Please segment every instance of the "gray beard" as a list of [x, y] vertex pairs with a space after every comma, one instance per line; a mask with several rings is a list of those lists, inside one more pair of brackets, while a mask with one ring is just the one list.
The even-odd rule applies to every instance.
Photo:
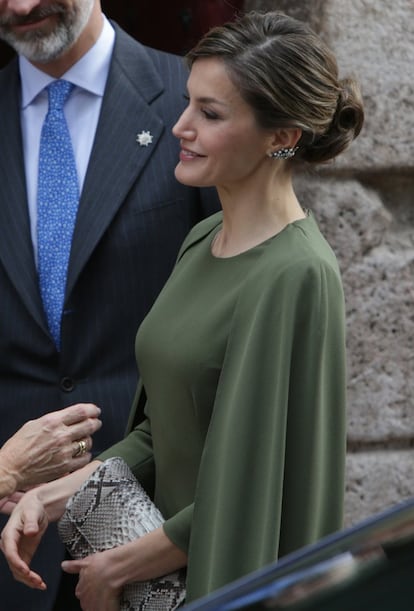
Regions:
[[58, 5], [48, 8], [56, 11], [59, 18], [59, 22], [53, 31], [46, 34], [38, 31], [29, 32], [21, 36], [16, 36], [13, 32], [7, 28], [7, 24], [0, 23], [0, 38], [10, 45], [20, 55], [24, 56], [30, 61], [38, 63], [47, 63], [61, 56], [75, 43], [89, 20], [94, 4], [94, 0], [80, 0], [71, 13], [66, 12]]

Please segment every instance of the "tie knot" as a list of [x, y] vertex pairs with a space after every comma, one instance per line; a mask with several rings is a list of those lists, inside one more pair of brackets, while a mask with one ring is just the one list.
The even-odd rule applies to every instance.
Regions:
[[62, 111], [65, 103], [70, 94], [74, 87], [73, 83], [63, 80], [56, 80], [50, 84], [47, 88], [49, 97], [49, 111]]

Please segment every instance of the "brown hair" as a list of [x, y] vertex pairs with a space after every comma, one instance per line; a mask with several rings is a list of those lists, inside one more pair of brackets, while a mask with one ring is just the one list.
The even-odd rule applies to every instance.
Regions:
[[216, 57], [222, 60], [231, 79], [244, 99], [251, 107], [260, 126], [267, 129], [282, 127], [300, 127], [303, 132], [298, 144], [299, 148], [295, 158], [314, 163], [328, 161], [341, 153], [360, 132], [364, 118], [362, 99], [357, 82], [350, 78], [339, 80], [337, 63], [334, 54], [321, 39], [304, 23], [279, 12], [262, 13], [253, 11], [225, 25], [211, 29], [186, 56], [190, 67], [199, 58]]

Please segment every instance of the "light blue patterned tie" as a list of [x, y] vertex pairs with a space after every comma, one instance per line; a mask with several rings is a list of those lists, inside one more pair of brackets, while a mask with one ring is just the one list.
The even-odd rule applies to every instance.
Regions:
[[37, 206], [38, 215], [37, 226], [38, 250], [38, 267], [40, 290], [49, 327], [57, 348], [60, 349], [60, 341], [61, 321], [64, 299], [68, 264], [73, 233], [79, 201], [79, 189], [77, 171], [71, 139], [63, 110], [64, 105], [73, 88], [72, 84], [63, 80], [56, 80], [48, 86], [49, 108], [42, 129], [40, 143]]

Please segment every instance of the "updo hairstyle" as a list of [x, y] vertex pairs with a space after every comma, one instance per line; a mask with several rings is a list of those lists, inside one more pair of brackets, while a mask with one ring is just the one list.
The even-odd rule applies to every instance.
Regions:
[[268, 129], [287, 127], [300, 127], [303, 133], [298, 143], [299, 149], [292, 161], [300, 160], [312, 163], [324, 162], [332, 159], [346, 149], [362, 128], [364, 117], [362, 98], [356, 80], [349, 78], [339, 80], [337, 63], [334, 54], [321, 39], [304, 23], [279, 12], [262, 13], [253, 11], [232, 22], [211, 29], [187, 55], [189, 67], [199, 58], [218, 58], [223, 61], [230, 79], [253, 110], [259, 126]]

